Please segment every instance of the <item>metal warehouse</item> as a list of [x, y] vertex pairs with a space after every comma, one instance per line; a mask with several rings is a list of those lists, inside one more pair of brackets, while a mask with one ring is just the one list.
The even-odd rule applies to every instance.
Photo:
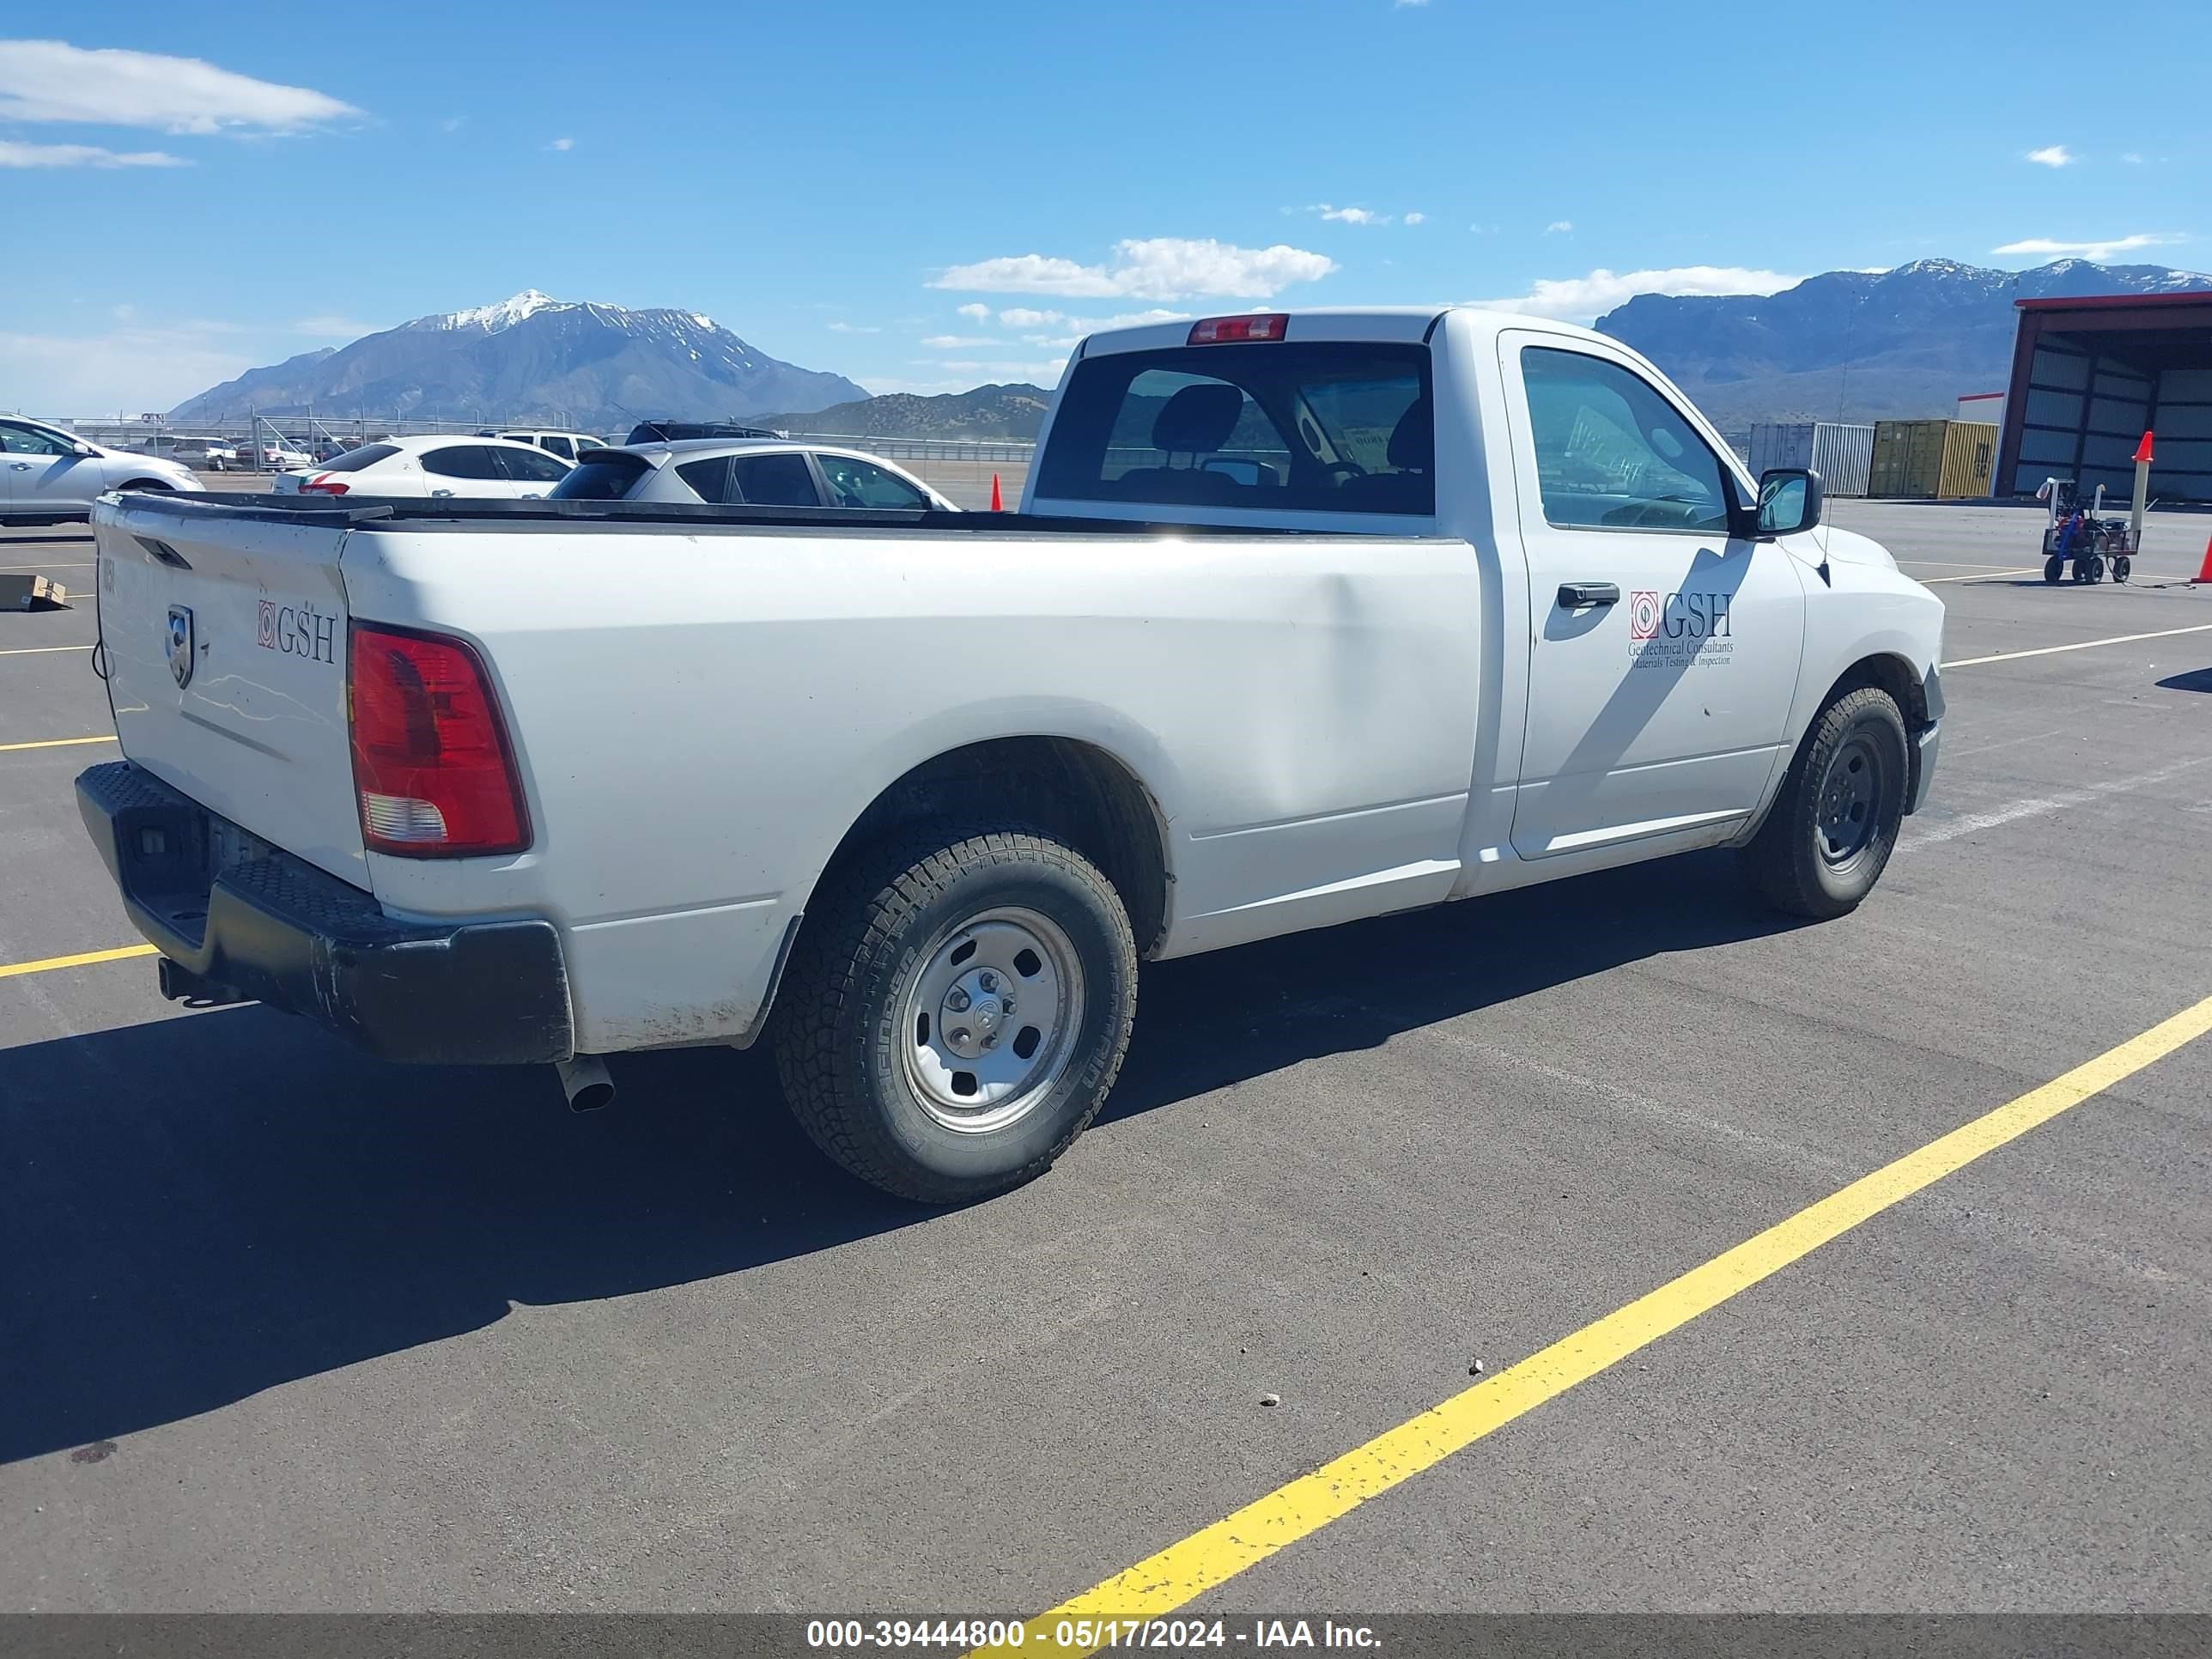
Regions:
[[2019, 325], [1996, 470], [1999, 494], [2031, 495], [2046, 477], [2074, 478], [2086, 495], [2102, 483], [2109, 494], [2124, 496], [2133, 487], [2132, 454], [2145, 431], [2156, 433], [2150, 492], [2157, 500], [2212, 503], [2212, 292], [2018, 300]]

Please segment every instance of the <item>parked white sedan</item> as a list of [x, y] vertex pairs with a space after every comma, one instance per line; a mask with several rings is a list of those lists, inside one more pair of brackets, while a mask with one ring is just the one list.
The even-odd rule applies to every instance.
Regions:
[[529, 444], [495, 438], [441, 435], [390, 438], [356, 448], [317, 468], [280, 473], [272, 484], [276, 493], [407, 497], [536, 498], [546, 495], [571, 470], [571, 464]]
[[108, 490], [119, 489], [186, 492], [204, 490], [204, 485], [185, 467], [169, 459], [97, 445], [68, 430], [18, 416], [0, 417], [0, 524], [46, 524], [88, 516], [94, 501]]

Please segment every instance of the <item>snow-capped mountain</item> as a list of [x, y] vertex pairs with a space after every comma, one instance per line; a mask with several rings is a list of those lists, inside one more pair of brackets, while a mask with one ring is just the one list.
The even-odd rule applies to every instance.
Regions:
[[807, 412], [866, 395], [851, 380], [774, 359], [700, 313], [558, 300], [532, 289], [495, 304], [419, 318], [331, 351], [311, 353], [247, 374], [193, 398], [170, 412], [176, 422], [240, 418], [250, 409], [273, 416], [326, 411], [333, 416], [432, 417], [468, 421], [546, 422], [590, 430], [616, 430], [643, 417], [725, 418], [769, 411]]
[[2106, 266], [2073, 258], [2017, 272], [1928, 258], [1883, 271], [1831, 270], [1769, 296], [1684, 297], [1639, 295], [1597, 321], [1596, 327], [1644, 353], [1715, 419], [1727, 425], [1765, 420], [1848, 420], [1948, 416], [1960, 395], [2005, 389], [2016, 330], [2015, 299], [2100, 295], [2154, 294], [2212, 289], [2212, 276], [2154, 265]]

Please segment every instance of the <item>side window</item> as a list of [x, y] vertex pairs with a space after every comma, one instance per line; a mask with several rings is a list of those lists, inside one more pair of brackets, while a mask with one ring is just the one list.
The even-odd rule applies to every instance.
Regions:
[[838, 507], [862, 508], [922, 508], [930, 505], [925, 494], [878, 465], [853, 458], [819, 453], [816, 459], [829, 485], [832, 502]]
[[0, 453], [40, 456], [58, 456], [69, 453], [65, 446], [50, 434], [31, 428], [0, 424]]
[[1726, 535], [1733, 491], [1719, 459], [1674, 406], [1637, 374], [1605, 360], [1570, 350], [1528, 347], [1521, 353], [1544, 515], [1554, 527], [1665, 530], [1705, 535]]
[[568, 474], [569, 468], [551, 456], [525, 448], [514, 448], [491, 452], [504, 467], [506, 476], [514, 482], [556, 483]]
[[549, 435], [540, 440], [541, 446], [549, 452], [563, 459], [574, 460], [575, 451], [572, 441], [565, 436]]
[[702, 501], [712, 504], [720, 504], [739, 499], [726, 494], [729, 477], [730, 461], [727, 456], [716, 456], [682, 464], [675, 469], [678, 476]]
[[746, 504], [811, 507], [822, 505], [813, 478], [804, 456], [793, 451], [735, 457], [731, 463], [731, 477], [725, 499]]
[[426, 452], [420, 457], [423, 471], [438, 477], [474, 480], [503, 479], [507, 476], [499, 467], [495, 451], [481, 445], [456, 445]]

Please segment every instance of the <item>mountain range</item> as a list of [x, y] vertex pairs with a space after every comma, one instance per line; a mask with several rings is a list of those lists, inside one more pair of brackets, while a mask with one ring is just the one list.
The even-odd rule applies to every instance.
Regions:
[[2015, 273], [1931, 258], [1883, 271], [1834, 271], [1811, 277], [1771, 295], [1703, 297], [1638, 295], [1599, 319], [1595, 326], [1650, 357], [1720, 426], [1735, 427], [1769, 420], [1858, 421], [1949, 416], [1959, 396], [2007, 388], [2020, 299], [2212, 289], [2212, 276], [2151, 265], [2106, 266], [2073, 258]]
[[1033, 440], [1037, 435], [1053, 394], [1049, 391], [1025, 383], [982, 386], [968, 392], [927, 396], [904, 392], [867, 398], [812, 412], [793, 412], [763, 416], [761, 422], [781, 430], [803, 430], [811, 434], [933, 438]]
[[[556, 301], [533, 289], [496, 305], [431, 316], [249, 373], [178, 405], [168, 418], [183, 424], [237, 419], [250, 407], [264, 415], [331, 414], [546, 422], [612, 432], [648, 416], [694, 419], [742, 417], [784, 429], [860, 436], [1032, 439], [1041, 427], [1052, 394], [1032, 385], [989, 385], [957, 394], [870, 396], [851, 380], [775, 360], [699, 313]], [[1636, 296], [1597, 320], [1596, 328], [1650, 356], [1718, 423], [1731, 429], [1766, 420], [1863, 420], [1950, 415], [1958, 397], [2006, 386], [2019, 298], [2212, 290], [2212, 276], [2152, 265], [2106, 266], [2070, 258], [2017, 273], [1930, 258], [1881, 271], [1828, 271], [1770, 295]]]
[[766, 410], [806, 411], [867, 397], [863, 388], [841, 375], [805, 369], [769, 356], [700, 313], [558, 301], [532, 289], [498, 304], [421, 318], [331, 349], [309, 352], [211, 388], [169, 411], [173, 422], [198, 422], [238, 418], [250, 408], [263, 415], [298, 416], [313, 410], [338, 416], [546, 422], [586, 430], [617, 430], [649, 416], [701, 420], [752, 416]]

